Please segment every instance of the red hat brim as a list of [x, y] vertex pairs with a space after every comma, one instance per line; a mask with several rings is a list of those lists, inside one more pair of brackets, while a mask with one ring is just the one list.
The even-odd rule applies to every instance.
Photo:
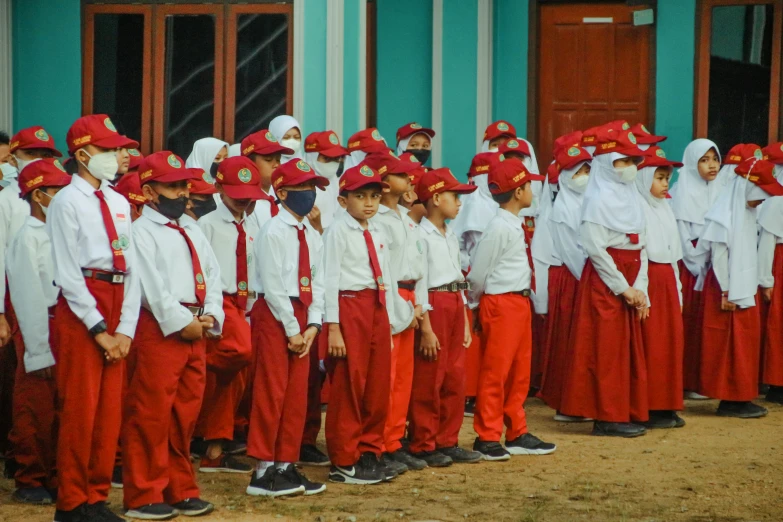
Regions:
[[255, 184], [232, 185], [226, 184], [220, 184], [224, 194], [233, 199], [237, 199], [241, 200], [243, 199], [258, 200], [263, 198], [264, 194], [259, 185]]
[[347, 156], [350, 154], [347, 148], [337, 145], [325, 150], [319, 151], [313, 151], [328, 157], [333, 158], [338, 158]]
[[62, 157], [62, 153], [54, 147], [50, 146], [42, 146], [39, 144], [25, 144], [27, 145], [22, 145], [15, 148], [14, 150], [22, 150], [41, 149], [48, 150], [52, 152], [54, 156], [58, 157]]
[[139, 148], [139, 143], [123, 135], [112, 135], [112, 136], [91, 142], [90, 144], [98, 147], [107, 149], [124, 148]]
[[379, 181], [368, 178], [355, 181], [352, 185], [346, 185], [340, 188], [340, 191], [353, 191], [358, 190], [369, 185], [378, 184], [384, 189], [390, 188], [390, 184], [383, 182], [379, 183]]
[[249, 153], [251, 154], [270, 155], [279, 153], [281, 154], [290, 155], [294, 155], [294, 150], [289, 148], [285, 147], [278, 143], [269, 143], [266, 147], [259, 149], [255, 149]]
[[310, 181], [314, 182], [316, 187], [323, 189], [330, 184], [330, 181], [326, 178], [310, 172], [304, 172], [300, 175], [292, 179], [284, 180], [285, 182], [275, 187], [275, 190], [282, 188], [301, 185]]
[[783, 196], [783, 186], [778, 182], [768, 184], [764, 185], [757, 185], [764, 191], [773, 196]]
[[194, 175], [190, 169], [178, 169], [158, 177], [153, 176], [141, 182], [142, 185], [152, 182], [169, 183], [194, 179]]

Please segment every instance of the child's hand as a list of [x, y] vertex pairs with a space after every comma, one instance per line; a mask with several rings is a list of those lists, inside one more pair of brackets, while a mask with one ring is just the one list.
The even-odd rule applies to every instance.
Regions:
[[771, 302], [773, 293], [773, 288], [771, 287], [769, 288], [762, 288], [761, 291], [764, 301], [768, 303]]
[[323, 229], [321, 221], [321, 213], [317, 206], [314, 206], [310, 213], [307, 216], [307, 217], [314, 229], [318, 231], [321, 234], [323, 234]]
[[11, 338], [11, 332], [9, 324], [6, 319], [4, 314], [0, 314], [0, 347], [3, 346], [9, 342]]
[[464, 328], [463, 347], [468, 348], [472, 342], [471, 327], [469, 319], [468, 309], [466, 306], [464, 309]]
[[419, 349], [423, 358], [428, 361], [433, 361], [437, 360], [438, 352], [440, 349], [440, 345], [439, 341], [431, 328], [430, 329], [422, 330], [421, 339]]
[[288, 338], [288, 350], [292, 352], [297, 354], [301, 354], [305, 350], [306, 346], [304, 338], [301, 333], [295, 335]]
[[641, 291], [632, 287], [630, 287], [621, 294], [625, 299], [627, 305], [631, 307], [636, 308], [646, 305], [646, 298], [645, 294]]
[[315, 326], [310, 326], [304, 331], [302, 335], [305, 345], [304, 351], [300, 355], [300, 359], [308, 355], [310, 351], [312, 345], [315, 339], [318, 334], [318, 330]]
[[333, 357], [338, 358], [346, 358], [347, 353], [343, 337], [341, 332], [339, 323], [329, 323], [328, 342], [328, 354]]
[[729, 295], [722, 295], [721, 306], [721, 310], [724, 311], [728, 311], [732, 312], [736, 310], [736, 304], [729, 301], [728, 296]]
[[649, 318], [650, 310], [650, 308], [645, 306], [646, 307], [638, 308], [636, 310], [638, 318], [643, 321]]
[[183, 340], [188, 341], [192, 341], [197, 340], [202, 338], [203, 334], [203, 328], [202, 324], [197, 317], [194, 316], [191, 322], [180, 331], [180, 336]]

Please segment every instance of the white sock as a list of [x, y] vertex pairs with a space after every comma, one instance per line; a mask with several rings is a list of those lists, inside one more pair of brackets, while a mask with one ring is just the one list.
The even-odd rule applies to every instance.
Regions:
[[274, 465], [274, 462], [268, 461], [261, 461], [259, 460], [256, 465], [255, 471], [256, 477], [260, 479], [265, 473], [268, 468]]
[[276, 468], [282, 471], [286, 471], [291, 464], [292, 463], [279, 462], [281, 463], [276, 463]]

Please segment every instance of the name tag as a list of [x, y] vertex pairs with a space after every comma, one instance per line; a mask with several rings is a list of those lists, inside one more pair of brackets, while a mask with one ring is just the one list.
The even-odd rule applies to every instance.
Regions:
[[126, 215], [122, 213], [118, 213], [114, 215], [118, 221], [126, 221]]

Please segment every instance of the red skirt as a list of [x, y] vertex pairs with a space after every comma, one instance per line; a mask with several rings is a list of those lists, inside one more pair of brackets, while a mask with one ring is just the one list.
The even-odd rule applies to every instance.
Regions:
[[571, 353], [569, 346], [569, 337], [572, 325], [579, 282], [565, 265], [549, 267], [549, 296], [547, 324], [544, 347], [542, 355], [542, 379], [539, 397], [552, 408], [558, 410], [560, 406], [563, 378], [566, 362]]
[[[588, 259], [579, 284], [575, 317], [570, 336], [572, 355], [567, 361], [564, 377], [560, 410], [563, 414], [587, 417], [609, 422], [648, 421], [647, 376], [640, 321], [634, 308], [627, 306], [623, 297], [614, 294], [601, 279], [592, 262]], [[640, 250], [610, 249], [606, 250], [613, 259], [618, 269], [630, 283], [635, 281], [641, 266]]]
[[760, 319], [758, 301], [755, 306], [730, 312], [721, 310], [721, 289], [711, 269], [706, 278], [702, 294], [703, 304], [703, 317], [702, 342], [700, 364], [700, 385], [697, 390], [700, 394], [717, 399], [733, 401], [749, 401], [755, 399], [758, 394], [760, 351]]
[[649, 262], [648, 267], [649, 286], [648, 293], [651, 305], [649, 318], [642, 322], [642, 331], [648, 382], [648, 401], [650, 410], [683, 410], [683, 323], [675, 273], [671, 264]]
[[683, 308], [682, 313], [684, 347], [683, 352], [683, 383], [684, 389], [693, 391], [699, 389], [699, 365], [701, 345], [701, 327], [703, 322], [701, 302], [703, 293], [694, 289], [697, 279], [687, 268], [683, 261], [679, 261], [680, 280], [682, 285]]
[[777, 244], [775, 251], [773, 266], [773, 272], [775, 283], [771, 302], [766, 307], [766, 319], [762, 324], [762, 330], [764, 334], [762, 368], [762, 382], [774, 386], [783, 386], [783, 244]]

